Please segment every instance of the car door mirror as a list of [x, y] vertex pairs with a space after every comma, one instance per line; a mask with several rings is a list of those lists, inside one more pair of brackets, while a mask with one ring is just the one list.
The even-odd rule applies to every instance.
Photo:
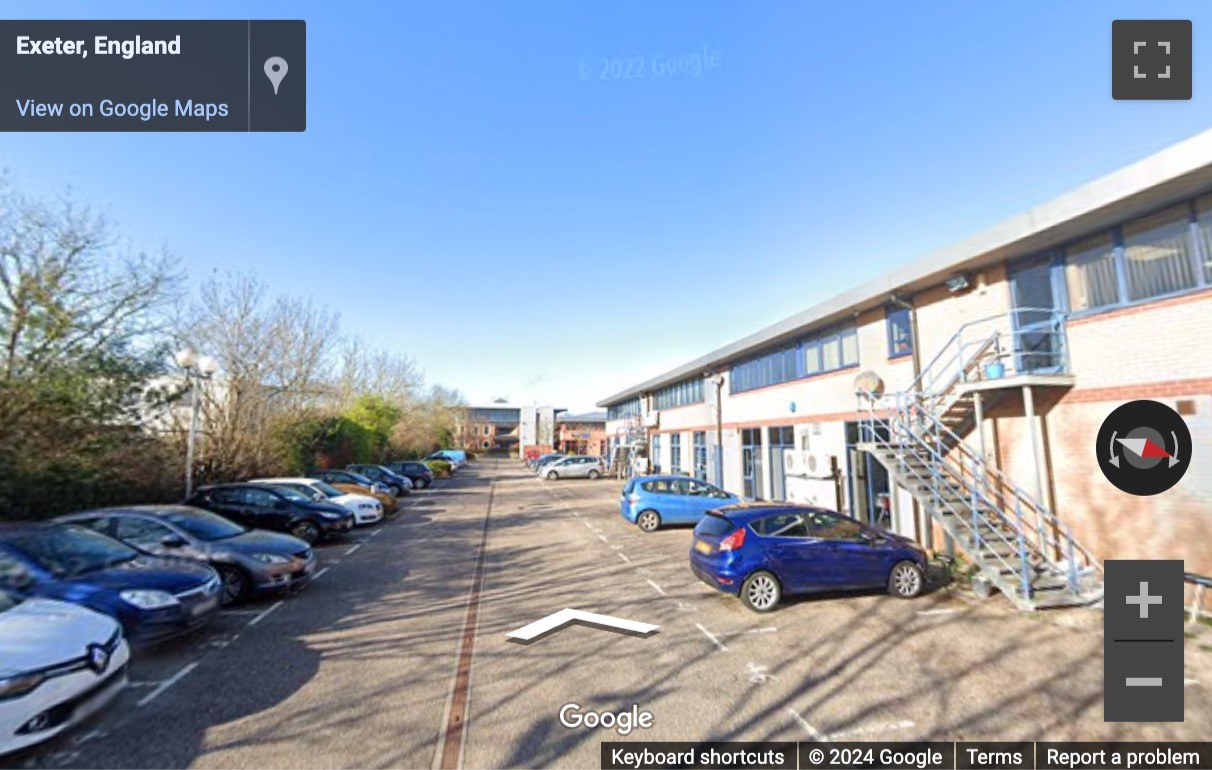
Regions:
[[187, 545], [187, 541], [181, 536], [174, 534], [169, 534], [160, 539], [159, 544], [163, 547], [173, 549], [183, 547]]

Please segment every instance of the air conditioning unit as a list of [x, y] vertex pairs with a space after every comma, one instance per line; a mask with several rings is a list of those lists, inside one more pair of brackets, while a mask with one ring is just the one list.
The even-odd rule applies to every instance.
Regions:
[[659, 427], [659, 412], [654, 411], [646, 414], [643, 419], [643, 425], [647, 428], [655, 428]]
[[834, 474], [836, 466], [836, 457], [829, 454], [792, 449], [784, 449], [784, 470], [788, 475], [812, 478], [831, 478]]

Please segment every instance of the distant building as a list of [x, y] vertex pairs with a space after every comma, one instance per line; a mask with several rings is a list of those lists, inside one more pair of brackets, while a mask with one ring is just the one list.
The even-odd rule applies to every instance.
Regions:
[[594, 456], [603, 456], [607, 453], [606, 430], [607, 414], [605, 410], [581, 414], [561, 413], [556, 416], [557, 432], [555, 450], [571, 454]]
[[528, 406], [514, 406], [504, 402], [495, 402], [488, 405], [466, 407], [456, 432], [459, 442], [464, 449], [479, 452], [499, 452], [517, 456], [520, 447], [538, 445], [549, 447], [555, 444], [555, 415], [563, 410], [552, 407]]

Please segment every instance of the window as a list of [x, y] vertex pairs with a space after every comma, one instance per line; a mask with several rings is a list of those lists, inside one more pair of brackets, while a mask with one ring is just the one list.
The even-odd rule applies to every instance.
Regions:
[[840, 339], [837, 335], [832, 335], [821, 340], [822, 371], [832, 371], [841, 368], [841, 354]]
[[886, 317], [888, 341], [888, 358], [894, 358], [912, 354], [913, 350], [912, 332], [910, 316], [910, 312], [907, 308], [895, 307], [886, 310]]
[[854, 327], [840, 331], [841, 353], [841, 367], [847, 367], [859, 365], [859, 349], [857, 331]]
[[706, 480], [707, 476], [707, 458], [706, 435], [705, 431], [695, 431], [693, 435], [694, 471], [694, 476], [701, 480]]
[[817, 511], [807, 516], [813, 537], [829, 540], [857, 542], [862, 541], [863, 527], [855, 521], [828, 513]]
[[489, 449], [491, 445], [490, 441], [484, 440], [486, 441], [482, 441], [481, 448], [484, 449]]
[[783, 513], [765, 517], [752, 523], [751, 528], [759, 534], [768, 537], [792, 537], [805, 538], [809, 537], [809, 532], [802, 516], [797, 513]]
[[256, 507], [271, 508], [281, 499], [276, 495], [268, 490], [249, 488], [244, 488], [243, 495], [245, 504]]
[[487, 436], [491, 434], [491, 427], [487, 425], [485, 425], [482, 429], [482, 435]]
[[1186, 207], [1165, 211], [1124, 226], [1123, 233], [1125, 271], [1129, 302], [1164, 295], [1195, 287], [1197, 283], [1192, 256], [1193, 245], [1190, 236], [1189, 217]]
[[1118, 304], [1120, 301], [1113, 242], [1109, 232], [1070, 246], [1065, 249], [1065, 276], [1070, 311], [1077, 312]]
[[658, 410], [669, 409], [696, 403], [702, 403], [704, 399], [703, 379], [695, 377], [658, 390], [654, 394], [654, 408]]
[[160, 523], [141, 518], [121, 517], [117, 519], [116, 535], [118, 539], [143, 550], [151, 550], [160, 546], [162, 540], [174, 534], [171, 529]]
[[674, 474], [681, 473], [681, 433], [675, 433], [670, 436], [671, 459], [670, 468], [670, 472]]
[[653, 434], [651, 442], [651, 464], [653, 473], [660, 473], [661, 463], [661, 438], [660, 434]]
[[641, 414], [641, 403], [638, 397], [620, 404], [608, 407], [608, 420], [622, 420], [631, 417], [639, 417]]
[[1203, 262], [1202, 268], [1203, 274], [1203, 280], [1207, 283], [1212, 283], [1212, 196], [1207, 196], [1196, 201], [1196, 212], [1200, 251]]

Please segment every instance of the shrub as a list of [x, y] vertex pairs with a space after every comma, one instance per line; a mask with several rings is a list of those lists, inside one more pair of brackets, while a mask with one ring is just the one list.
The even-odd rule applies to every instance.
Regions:
[[429, 460], [425, 463], [435, 475], [435, 477], [449, 477], [451, 474], [451, 462], [444, 460]]
[[465, 456], [467, 461], [473, 461], [477, 459], [477, 453], [470, 451], [465, 451]]

